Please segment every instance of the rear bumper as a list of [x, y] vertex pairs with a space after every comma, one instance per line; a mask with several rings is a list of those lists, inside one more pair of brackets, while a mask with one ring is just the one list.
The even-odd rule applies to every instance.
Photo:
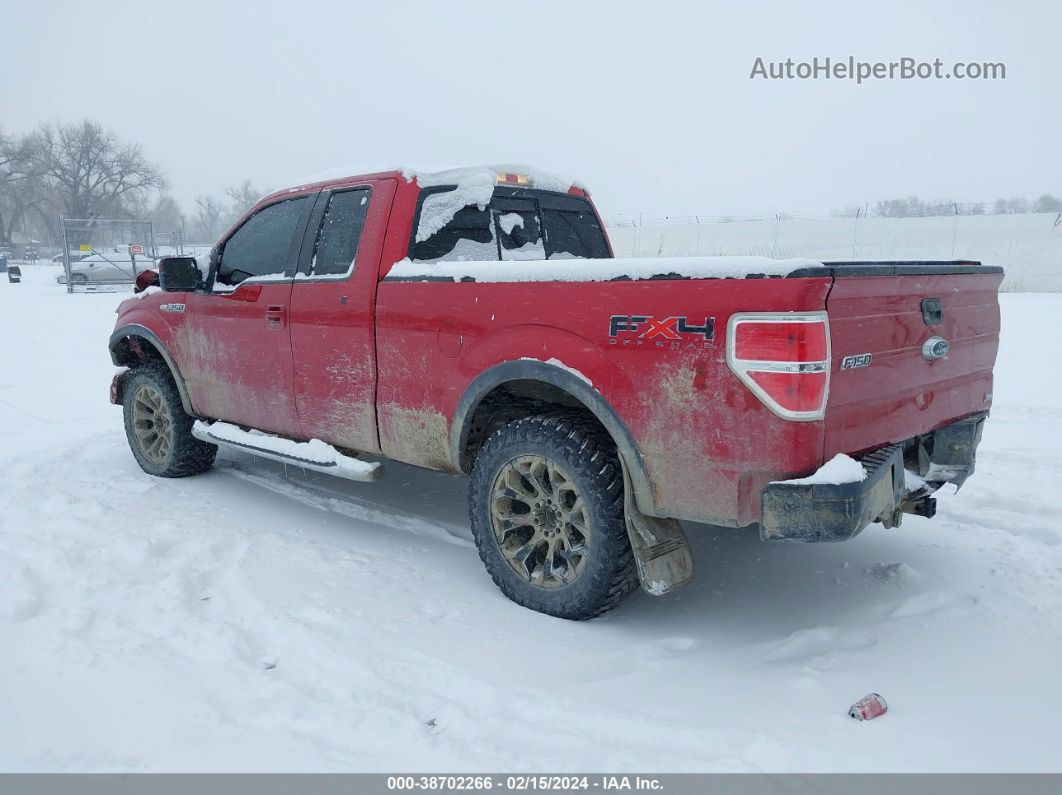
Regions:
[[[931, 517], [935, 511], [935, 501], [929, 495], [947, 481], [960, 485], [974, 470], [976, 450], [987, 414], [979, 414], [898, 444], [886, 446], [858, 458], [868, 475], [862, 482], [842, 484], [799, 484], [780, 482], [768, 484], [761, 494], [761, 539], [767, 541], [843, 541], [855, 536], [871, 523], [880, 522], [887, 527], [899, 526], [903, 513], [913, 513]], [[925, 482], [908, 490], [905, 469]]]

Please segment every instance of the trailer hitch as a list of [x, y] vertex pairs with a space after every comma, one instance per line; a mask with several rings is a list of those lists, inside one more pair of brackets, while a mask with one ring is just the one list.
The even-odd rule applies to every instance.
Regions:
[[935, 498], [930, 496], [925, 496], [917, 497], [914, 493], [904, 499], [899, 508], [905, 513], [921, 516], [927, 518], [934, 518], [937, 508], [937, 502]]

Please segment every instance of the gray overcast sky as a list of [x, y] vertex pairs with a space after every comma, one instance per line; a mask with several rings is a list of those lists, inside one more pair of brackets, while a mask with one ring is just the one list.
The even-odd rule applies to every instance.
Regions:
[[[529, 162], [576, 176], [590, 187], [603, 213], [823, 212], [837, 207], [909, 194], [971, 202], [1062, 191], [1059, 144], [1062, 116], [1062, 3], [840, 3], [498, 2], [378, 3], [254, 2], [36, 2], [8, 6], [0, 62], [0, 123], [10, 132], [24, 131], [43, 121], [94, 118], [141, 145], [164, 168], [187, 211], [198, 193], [217, 193], [245, 177], [278, 188], [311, 173], [367, 162], [418, 163]], [[862, 85], [834, 80], [749, 80], [754, 59], [849, 57], [867, 61], [922, 60], [1006, 62], [1007, 80], [880, 81]]]

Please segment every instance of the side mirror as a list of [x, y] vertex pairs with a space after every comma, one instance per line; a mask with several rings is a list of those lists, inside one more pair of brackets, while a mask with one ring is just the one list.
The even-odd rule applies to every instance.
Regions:
[[198, 288], [200, 281], [200, 273], [197, 261], [194, 257], [182, 256], [162, 257], [158, 262], [160, 285], [163, 291], [172, 292], [193, 291]]

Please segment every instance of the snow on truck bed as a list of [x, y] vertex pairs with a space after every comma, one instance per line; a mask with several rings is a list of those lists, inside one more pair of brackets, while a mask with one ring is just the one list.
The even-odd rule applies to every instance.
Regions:
[[[0, 770], [188, 771], [193, 770], [469, 770], [954, 771], [1058, 771], [1057, 720], [1062, 704], [1057, 672], [1062, 651], [1062, 497], [1062, 391], [1057, 368], [1043, 367], [1042, 351], [1062, 347], [1062, 295], [1002, 295], [1003, 330], [993, 410], [978, 457], [978, 470], [958, 494], [942, 491], [936, 520], [908, 517], [898, 529], [870, 528], [850, 543], [765, 545], [751, 532], [686, 524], [698, 569], [692, 585], [660, 600], [640, 594], [598, 621], [571, 623], [529, 612], [503, 598], [484, 571], [469, 537], [465, 479], [389, 463], [386, 476], [375, 485], [343, 481], [239, 454], [227, 454], [204, 476], [168, 481], [141, 473], [125, 445], [121, 410], [106, 402], [112, 369], [105, 348], [117, 295], [64, 293], [53, 268], [26, 266], [22, 285], [0, 285], [0, 423]], [[888, 699], [889, 713], [867, 724], [847, 718], [848, 705], [872, 690]]]
[[763, 257], [730, 257], [633, 258], [625, 259], [565, 259], [530, 261], [447, 261], [420, 263], [405, 259], [394, 264], [384, 279], [408, 281], [450, 279], [455, 281], [470, 280], [478, 282], [580, 282], [651, 279], [666, 276], [672, 278], [707, 279], [759, 277], [769, 276], [782, 277], [803, 269], [825, 267], [821, 261], [800, 258], [779, 260]]

